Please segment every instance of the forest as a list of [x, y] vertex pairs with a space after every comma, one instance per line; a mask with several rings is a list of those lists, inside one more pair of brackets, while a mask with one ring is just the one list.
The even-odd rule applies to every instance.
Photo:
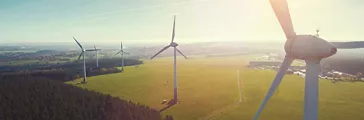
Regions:
[[[52, 63], [40, 64], [38, 63], [18, 65], [10, 65], [0, 66], [0, 120], [23, 120], [27, 119], [42, 120], [173, 120], [172, 116], [167, 115], [163, 117], [160, 112], [147, 106], [138, 104], [105, 94], [92, 91], [66, 84], [64, 82], [82, 77], [83, 75], [83, 60], [78, 60], [78, 61], [59, 63], [56, 64]], [[109, 74], [121, 72], [122, 71], [116, 68], [121, 66], [121, 58], [107, 58], [103, 59], [99, 59], [99, 67], [96, 67], [96, 59], [86, 60], [87, 70], [87, 76], [94, 76], [102, 74]], [[136, 65], [142, 64], [142, 61], [135, 59], [124, 59], [125, 66]]]
[[354, 75], [355, 75], [359, 72], [364, 73], [364, 60], [362, 59], [354, 58], [356, 59], [350, 58], [331, 58], [329, 59], [325, 59], [321, 61], [322, 68], [325, 69], [330, 69], [342, 72], [347, 73]]
[[[64, 82], [77, 79], [83, 77], [82, 70], [82, 69], [75, 70], [71, 69], [51, 69], [49, 70], [29, 70], [21, 71], [17, 72], [5, 73], [0, 74], [3, 78], [6, 78], [14, 76], [38, 77], [42, 77], [47, 78], [53, 80], [62, 81]], [[118, 73], [122, 71], [116, 68], [96, 68], [94, 69], [87, 69], [87, 77], [95, 76], [105, 74], [107, 74]]]
[[[83, 60], [79, 60], [77, 61], [69, 62], [53, 64], [33, 64], [15, 65], [6, 65], [0, 66], [0, 73], [5, 72], [14, 72], [24, 70], [38, 70], [57, 69], [82, 69], [83, 67]], [[99, 66], [104, 68], [117, 67], [121, 66], [121, 59], [119, 58], [106, 58], [102, 59], [99, 59]], [[124, 65], [127, 66], [142, 64], [143, 62], [139, 60], [135, 59], [124, 59]], [[86, 62], [86, 66], [89, 68], [95, 68], [96, 66], [96, 60], [87, 60]]]
[[[66, 82], [67, 81], [73, 80], [78, 78], [83, 77], [83, 63], [79, 61], [75, 61], [77, 62], [71, 62], [59, 64], [52, 64], [39, 66], [25, 67], [24, 65], [16, 66], [17, 67], [11, 66], [0, 66], [0, 77], [6, 78], [7, 77], [17, 76], [38, 77], [42, 77], [54, 80]], [[96, 68], [96, 61], [88, 61], [86, 70], [87, 76], [86, 74], [87, 77], [105, 74], [107, 74], [118, 73], [122, 71], [114, 67], [122, 66], [121, 65], [121, 59], [100, 59], [99, 62], [99, 66], [101, 67]], [[125, 59], [125, 66], [142, 64], [143, 62], [139, 60], [133, 59]]]
[[23, 75], [25, 76], [14, 76], [2, 77], [0, 83], [0, 120], [30, 120], [28, 119], [36, 120], [163, 120], [173, 120], [172, 116], [163, 116], [156, 110], [144, 105], [136, 104], [130, 101], [126, 101], [112, 96], [84, 89], [66, 84], [60, 81], [49, 80], [48, 78], [40, 77], [32, 77]]

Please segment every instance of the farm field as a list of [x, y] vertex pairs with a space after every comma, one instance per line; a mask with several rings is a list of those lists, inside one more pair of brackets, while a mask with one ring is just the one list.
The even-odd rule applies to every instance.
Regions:
[[[199, 57], [192, 57], [188, 60], [178, 57], [177, 64], [179, 99], [181, 103], [172, 106], [161, 113], [171, 115], [177, 120], [214, 119], [218, 120], [222, 119], [231, 120], [240, 119], [251, 120], [270, 86], [276, 71], [251, 69], [245, 67], [253, 56], [247, 56], [223, 57], [213, 57], [209, 58]], [[173, 57], [166, 57], [153, 60], [144, 60], [144, 64], [138, 67], [132, 66], [126, 67], [124, 73], [113, 74], [88, 77], [88, 84], [78, 84], [81, 79], [69, 82], [68, 83], [87, 89], [109, 94], [125, 99], [144, 104], [159, 110], [168, 105], [161, 104], [162, 100], [170, 100], [173, 96]], [[360, 120], [364, 119], [363, 109], [364, 103], [364, 83], [336, 83], [334, 84], [327, 80], [320, 80], [320, 106], [319, 115], [321, 120], [340, 120], [345, 119], [356, 120]], [[304, 86], [304, 82], [303, 78], [293, 75], [286, 75], [281, 84], [278, 91], [272, 98], [263, 112], [260, 119], [265, 120], [289, 120], [302, 119]], [[239, 100], [237, 74], [239, 68], [240, 74], [244, 88], [244, 102], [237, 104]]]

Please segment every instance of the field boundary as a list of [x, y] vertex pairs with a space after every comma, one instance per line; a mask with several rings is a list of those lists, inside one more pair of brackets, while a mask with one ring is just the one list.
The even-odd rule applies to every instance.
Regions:
[[236, 107], [240, 104], [244, 102], [242, 101], [240, 101], [234, 104], [229, 105], [220, 109], [214, 111], [210, 114], [200, 119], [201, 120], [210, 120], [219, 115], [224, 113], [229, 110], [230, 110], [235, 107]]

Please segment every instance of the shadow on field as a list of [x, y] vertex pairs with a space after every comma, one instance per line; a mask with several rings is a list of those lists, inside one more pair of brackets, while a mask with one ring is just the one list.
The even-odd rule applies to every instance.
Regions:
[[75, 84], [76, 85], [86, 84], [88, 82], [84, 82], [82, 81]]
[[[171, 99], [167, 104], [167, 106], [159, 110], [159, 112], [163, 112], [165, 110], [169, 108], [177, 103], [177, 101], [173, 99]], [[162, 102], [163, 105], [165, 102]]]

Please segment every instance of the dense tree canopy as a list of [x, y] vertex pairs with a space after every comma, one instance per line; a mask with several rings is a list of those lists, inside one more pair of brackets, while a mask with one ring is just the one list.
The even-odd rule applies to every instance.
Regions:
[[[5, 73], [1, 73], [0, 76], [4, 77], [5, 78], [14, 76], [33, 77], [41, 77], [59, 81], [67, 82], [66, 81], [74, 80], [83, 76], [83, 69], [51, 69], [49, 70], [26, 70], [22, 71]], [[118, 73], [122, 71], [116, 68], [97, 68], [95, 69], [87, 69], [87, 77], [99, 75], [103, 74], [107, 74]]]
[[354, 75], [355, 75], [359, 72], [363, 73], [364, 71], [364, 60], [360, 59], [356, 59], [340, 58], [332, 58], [330, 59], [325, 59], [321, 62], [323, 67], [323, 68], [327, 69], [331, 69], [347, 73]]
[[[65, 84], [59, 81], [48, 80], [48, 79], [37, 77], [12, 76], [6, 78], [2, 77], [0, 83], [0, 120], [27, 120], [31, 119], [36, 120], [161, 120], [162, 118], [159, 112], [146, 106], [135, 104], [129, 101], [122, 100], [116, 97], [112, 97], [112, 96], [90, 91], [70, 85]], [[170, 115], [164, 119], [173, 119]]]
[[[7, 66], [0, 66], [0, 76], [21, 76], [28, 75], [34, 77], [39, 77], [39, 76], [48, 78], [53, 80], [66, 81], [73, 80], [83, 76], [83, 62], [81, 61], [75, 61], [77, 62], [72, 62], [57, 64], [45, 64], [29, 65]], [[94, 60], [87, 61], [87, 75], [88, 77], [103, 74], [108, 74], [121, 72], [122, 71], [114, 67], [122, 66], [121, 65], [121, 59], [100, 59], [99, 62], [100, 67], [96, 69], [96, 61]], [[125, 66], [135, 65], [142, 64], [143, 62], [139, 60], [135, 59], [125, 59]]]
[[[81, 60], [79, 61], [70, 62], [55, 64], [37, 64], [37, 63], [22, 65], [8, 65], [0, 66], [0, 73], [3, 72], [11, 72], [23, 70], [39, 70], [58, 69], [82, 69], [83, 67], [83, 61]], [[119, 59], [113, 58], [115, 59], [109, 58], [105, 59], [99, 59], [99, 66], [102, 67], [110, 68], [111, 67], [117, 67], [121, 66], [121, 59], [117, 58]], [[124, 63], [125, 66], [138, 65], [143, 63], [142, 61], [135, 59], [126, 59], [125, 58]], [[88, 60], [87, 59], [86, 64], [88, 68], [92, 68], [96, 67], [96, 60], [92, 59], [93, 60]]]

